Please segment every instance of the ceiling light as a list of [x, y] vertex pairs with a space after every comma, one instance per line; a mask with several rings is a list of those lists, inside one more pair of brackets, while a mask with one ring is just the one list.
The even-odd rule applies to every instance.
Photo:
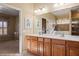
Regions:
[[39, 11], [35, 10], [34, 12], [37, 13]]

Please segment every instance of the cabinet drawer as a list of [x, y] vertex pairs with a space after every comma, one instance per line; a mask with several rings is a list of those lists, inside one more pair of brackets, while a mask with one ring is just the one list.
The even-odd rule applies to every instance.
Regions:
[[79, 49], [79, 42], [75, 41], [66, 41], [66, 45], [69, 46], [74, 47], [78, 47]]
[[52, 44], [56, 44], [65, 45], [65, 40], [56, 39], [52, 39]]

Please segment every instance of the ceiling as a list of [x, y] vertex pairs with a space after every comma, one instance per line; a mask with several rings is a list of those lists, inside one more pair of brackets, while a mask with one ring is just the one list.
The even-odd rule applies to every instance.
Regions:
[[[38, 4], [34, 4], [34, 10], [37, 10], [41, 8], [46, 8], [47, 9], [47, 13], [50, 12], [56, 15], [59, 15], [68, 14], [71, 10], [76, 11], [78, 10], [79, 12], [78, 8], [79, 10], [79, 3], [66, 3], [63, 5], [54, 6], [55, 3], [36, 3]], [[37, 12], [39, 16], [40, 12], [39, 12]], [[42, 14], [43, 13], [41, 13], [41, 14]]]
[[[12, 15], [19, 15], [19, 11], [5, 6], [0, 6], [0, 13], [2, 13]], [[33, 6], [34, 10], [35, 10], [39, 8], [43, 8], [47, 7], [48, 11], [49, 12], [53, 10], [53, 3], [38, 3], [34, 4], [34, 8]], [[74, 10], [75, 11], [79, 9], [79, 6], [75, 6], [75, 7], [64, 9], [58, 10], [51, 13], [54, 13], [56, 15], [62, 15], [68, 13], [69, 13], [70, 10]]]
[[11, 15], [15, 15], [15, 16], [19, 15], [19, 11], [8, 7], [2, 6], [0, 6], [0, 13]]
[[67, 8], [59, 10], [52, 12], [54, 14], [58, 16], [60, 16], [66, 14], [67, 14], [71, 11], [78, 11], [79, 13], [79, 4], [78, 6], [70, 7], [72, 8]]
[[55, 14], [54, 15], [60, 16], [68, 14], [70, 11], [69, 9], [62, 9], [64, 10], [59, 10], [51, 13]]

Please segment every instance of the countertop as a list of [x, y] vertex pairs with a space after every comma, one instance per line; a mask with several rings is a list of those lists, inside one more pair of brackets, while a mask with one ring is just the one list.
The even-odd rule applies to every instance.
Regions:
[[67, 40], [74, 41], [79, 41], [79, 36], [72, 35], [68, 35], [60, 36], [48, 34], [41, 35], [37, 34], [28, 34], [25, 36], [33, 36], [46, 38], [55, 39]]

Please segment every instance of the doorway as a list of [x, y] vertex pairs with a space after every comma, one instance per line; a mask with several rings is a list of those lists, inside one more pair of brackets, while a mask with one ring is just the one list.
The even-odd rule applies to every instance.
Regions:
[[0, 55], [4, 55], [15, 54], [19, 54], [19, 11], [8, 7], [2, 6], [2, 8], [0, 8], [0, 12], [1, 10], [0, 15]]

